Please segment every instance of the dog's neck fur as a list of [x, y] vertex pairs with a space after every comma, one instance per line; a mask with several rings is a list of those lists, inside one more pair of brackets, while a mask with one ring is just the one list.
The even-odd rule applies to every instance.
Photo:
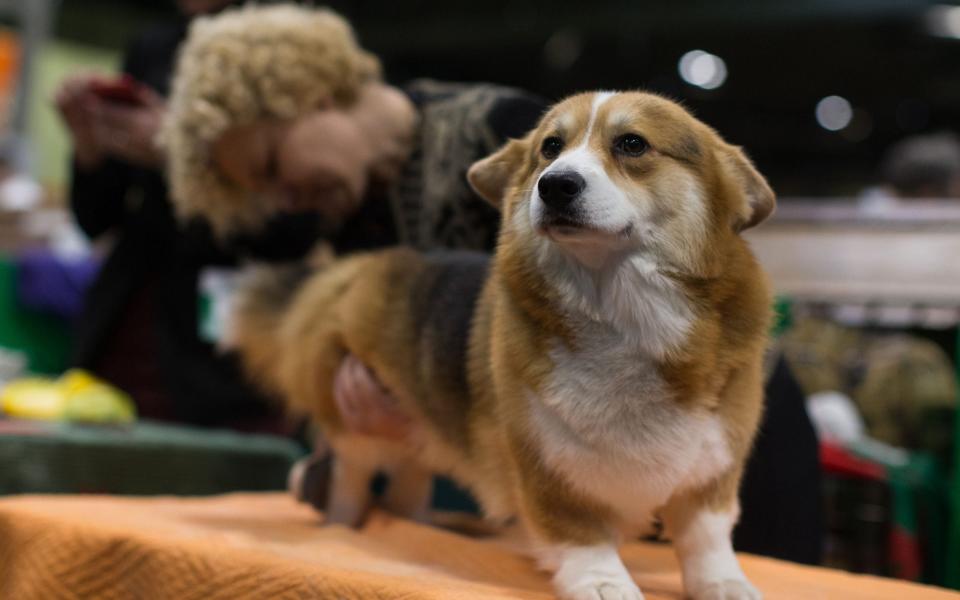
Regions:
[[610, 257], [602, 263], [589, 266], [554, 243], [543, 238], [537, 246], [534, 260], [546, 283], [554, 290], [562, 308], [570, 317], [579, 318], [588, 323], [597, 323], [612, 329], [654, 359], [662, 359], [679, 349], [686, 340], [694, 320], [694, 311], [677, 283], [659, 271], [655, 257], [650, 254], [638, 251]]

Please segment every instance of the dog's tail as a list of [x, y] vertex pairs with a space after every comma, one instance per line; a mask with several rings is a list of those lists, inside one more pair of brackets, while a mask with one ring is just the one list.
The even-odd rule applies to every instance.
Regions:
[[312, 263], [304, 262], [279, 266], [251, 266], [243, 273], [235, 290], [224, 339], [222, 345], [226, 350], [238, 352], [247, 375], [268, 393], [279, 393], [277, 375], [278, 364], [281, 353], [280, 331], [283, 317], [305, 282], [317, 269]]

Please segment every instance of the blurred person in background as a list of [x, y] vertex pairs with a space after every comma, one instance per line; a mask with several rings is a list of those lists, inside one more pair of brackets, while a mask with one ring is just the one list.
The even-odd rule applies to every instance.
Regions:
[[903, 200], [916, 199], [960, 199], [960, 137], [950, 131], [907, 137], [892, 145], [885, 153], [881, 161], [879, 172], [880, 186], [867, 189], [861, 197], [861, 207], [867, 210], [877, 210], [901, 204]]
[[90, 74], [71, 76], [61, 84], [55, 100], [73, 143], [73, 160], [69, 202], [78, 223], [90, 239], [111, 244], [109, 254], [87, 296], [84, 311], [78, 323], [72, 365], [88, 369], [131, 394], [142, 416], [202, 425], [274, 430], [285, 426], [276, 409], [244, 382], [235, 360], [217, 355], [212, 345], [200, 337], [198, 318], [200, 272], [212, 265], [233, 265], [241, 248], [265, 259], [289, 259], [303, 255], [316, 238], [313, 218], [280, 219], [256, 238], [219, 243], [203, 223], [195, 222], [179, 228], [173, 214], [162, 169], [164, 157], [155, 140], [164, 116], [175, 56], [193, 17], [218, 11], [235, 2], [227, 0], [179, 0], [180, 20], [153, 27], [133, 40], [123, 58], [124, 88], [116, 92], [117, 78]]
[[[520, 137], [535, 125], [547, 103], [522, 91], [486, 84], [453, 84], [422, 80], [398, 87], [379, 81], [370, 81], [352, 101], [344, 105], [299, 102], [296, 92], [272, 106], [263, 98], [278, 99], [257, 89], [258, 82], [269, 81], [272, 89], [297, 90], [295, 83], [281, 83], [293, 70], [275, 66], [266, 48], [259, 59], [250, 44], [265, 44], [268, 36], [256, 8], [221, 16], [188, 40], [181, 58], [165, 134], [170, 151], [172, 186], [180, 212], [210, 218], [219, 231], [257, 227], [258, 220], [277, 213], [313, 210], [324, 214], [325, 236], [340, 253], [401, 243], [423, 250], [450, 249], [492, 250], [499, 224], [499, 214], [471, 191], [464, 176], [469, 166], [512, 137]], [[822, 531], [816, 439], [804, 408], [804, 397], [784, 362], [776, 355], [768, 366], [768, 406], [742, 492], [744, 518], [735, 535], [739, 549], [810, 563], [819, 562]], [[340, 410], [348, 426], [360, 433], [404, 439], [416, 435], [414, 423], [395, 409], [395, 403], [370, 370], [353, 357], [346, 358], [332, 383]], [[319, 439], [317, 453], [296, 466], [291, 486], [298, 496], [322, 509], [329, 461]], [[211, 59], [209, 48], [236, 48]]]
[[904, 198], [960, 198], [960, 138], [955, 134], [946, 132], [921, 135], [906, 138], [895, 144], [887, 151], [881, 166], [882, 181], [898, 196]]

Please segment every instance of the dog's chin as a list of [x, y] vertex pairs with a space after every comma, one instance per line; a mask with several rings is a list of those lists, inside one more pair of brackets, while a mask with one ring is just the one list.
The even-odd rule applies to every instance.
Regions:
[[538, 234], [548, 239], [585, 266], [598, 269], [603, 267], [627, 252], [632, 245], [634, 227], [632, 223], [616, 229], [607, 229], [566, 219], [552, 219], [536, 225], [536, 230]]

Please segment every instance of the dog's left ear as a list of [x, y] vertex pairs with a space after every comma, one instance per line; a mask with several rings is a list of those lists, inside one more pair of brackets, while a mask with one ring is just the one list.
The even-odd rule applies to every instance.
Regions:
[[499, 209], [501, 208], [508, 184], [516, 171], [522, 165], [528, 146], [527, 138], [523, 139], [511, 139], [495, 153], [474, 163], [469, 169], [467, 175], [468, 182], [476, 193]]
[[722, 154], [722, 159], [728, 171], [743, 192], [744, 202], [736, 210], [733, 226], [737, 232], [756, 226], [768, 218], [774, 211], [776, 203], [775, 194], [765, 179], [758, 171], [740, 148], [732, 146], [726, 146]]

